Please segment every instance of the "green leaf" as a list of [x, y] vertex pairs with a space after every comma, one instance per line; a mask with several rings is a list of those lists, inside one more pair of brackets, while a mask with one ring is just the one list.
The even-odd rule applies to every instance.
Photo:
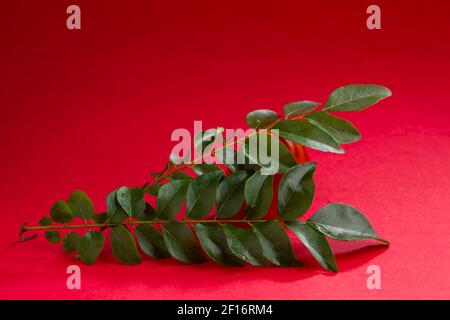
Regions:
[[244, 192], [247, 205], [246, 213], [248, 219], [260, 219], [265, 216], [269, 209], [272, 202], [273, 196], [273, 175], [263, 175], [259, 172], [257, 172], [246, 181], [245, 188]]
[[173, 257], [182, 262], [191, 264], [205, 262], [202, 252], [197, 243], [189, 227], [180, 222], [176, 221], [170, 221], [163, 226], [163, 238], [167, 248], [169, 252]]
[[235, 257], [228, 246], [226, 239], [225, 234], [222, 227], [216, 225], [203, 223], [198, 223], [194, 225], [194, 229], [201, 244], [203, 248], [210, 258], [214, 261], [220, 264], [228, 266], [239, 266], [243, 265], [242, 261]]
[[86, 221], [92, 218], [94, 214], [94, 207], [90, 199], [85, 192], [79, 190], [75, 190], [70, 196], [67, 201], [67, 203], [71, 209], [74, 216], [84, 219]]
[[331, 248], [327, 240], [324, 235], [319, 232], [310, 225], [302, 221], [289, 221], [284, 223], [301, 241], [304, 244], [321, 266], [330, 271], [337, 272], [338, 268]]
[[223, 172], [222, 169], [215, 164], [211, 164], [201, 163], [202, 164], [197, 164], [192, 166], [191, 168], [196, 174], [201, 175], [212, 172], [218, 171]]
[[278, 193], [278, 210], [279, 214], [284, 220], [295, 219], [302, 216], [308, 209], [312, 202], [315, 190], [315, 186], [313, 178], [313, 174], [316, 168], [315, 163], [308, 163], [300, 164], [293, 167], [285, 174], [280, 182]]
[[170, 256], [169, 252], [168, 252], [161, 233], [155, 228], [149, 224], [142, 224], [135, 228], [135, 234], [138, 241], [140, 247], [144, 253], [154, 258], [158, 259], [165, 258]]
[[156, 210], [156, 214], [157, 218], [164, 220], [174, 219], [178, 213], [181, 209], [184, 200], [186, 196], [186, 192], [190, 182], [190, 180], [175, 180], [167, 183], [162, 186], [159, 191], [158, 196]]
[[61, 236], [59, 232], [54, 230], [50, 230], [45, 232], [45, 236], [48, 241], [52, 243], [58, 243], [60, 242]]
[[39, 224], [41, 226], [48, 226], [52, 224], [53, 222], [50, 217], [46, 216], [45, 216], [40, 219]]
[[247, 125], [252, 128], [257, 129], [261, 129], [269, 127], [279, 119], [280, 119], [280, 115], [279, 114], [275, 112], [270, 110], [260, 109], [261, 110], [256, 110], [247, 114], [246, 121]]
[[299, 266], [303, 264], [295, 257], [294, 251], [289, 238], [282, 226], [277, 221], [265, 221], [267, 222], [258, 223], [253, 225], [255, 233], [259, 240], [262, 247], [264, 256], [275, 265], [280, 266]]
[[242, 171], [246, 171], [249, 173], [254, 173], [260, 169], [261, 168], [259, 165], [255, 164], [228, 164], [227, 167], [233, 172]]
[[77, 250], [78, 243], [81, 238], [76, 232], [70, 232], [63, 238], [62, 242], [62, 246], [65, 252], [69, 253]]
[[89, 264], [94, 264], [98, 256], [102, 250], [104, 245], [105, 239], [104, 235], [102, 233], [94, 231], [89, 231], [79, 240], [77, 250], [77, 255], [84, 263]]
[[107, 213], [97, 213], [99, 214], [94, 214], [91, 219], [96, 223], [99, 224], [103, 224], [107, 222], [108, 218], [108, 217]]
[[[222, 164], [228, 167], [232, 172], [243, 171], [254, 172], [260, 170], [261, 166], [257, 164], [250, 164], [250, 162], [246, 156], [243, 148], [237, 148], [237, 150], [234, 145], [232, 146], [228, 146], [224, 148], [222, 154], [220, 151], [216, 152], [216, 159]], [[232, 139], [229, 139], [228, 143], [231, 143]], [[235, 142], [238, 143], [243, 143], [241, 142]]]
[[333, 116], [329, 114], [325, 111], [320, 111], [307, 114], [305, 118], [328, 133], [331, 136], [340, 144], [350, 143], [358, 141], [361, 137], [361, 135], [355, 127], [349, 122], [343, 119]]
[[244, 201], [244, 193], [245, 183], [248, 177], [248, 173], [244, 171], [239, 171], [237, 172], [225, 177], [220, 183], [217, 192], [216, 198], [217, 216], [220, 218], [227, 218], [232, 216], [236, 214], [242, 206]]
[[177, 172], [168, 177], [169, 180], [181, 180], [186, 179], [190, 180], [193, 178], [190, 175], [184, 172]]
[[108, 195], [106, 200], [107, 208], [108, 221], [112, 223], [117, 223], [128, 217], [127, 213], [126, 213], [118, 203], [116, 199], [116, 194], [117, 190], [111, 191]]
[[358, 84], [354, 85], [349, 85], [341, 87], [332, 92], [323, 110], [336, 111], [356, 111], [365, 109], [381, 100], [391, 96], [392, 94], [390, 90], [382, 86], [369, 84]]
[[[293, 166], [297, 163], [291, 153], [284, 144], [276, 137], [266, 132], [259, 132], [252, 138], [247, 138], [244, 142], [243, 150], [250, 164], [257, 164], [269, 170], [275, 166], [278, 166], [278, 172], [286, 172], [289, 168]], [[263, 163], [267, 161], [262, 161], [260, 154], [260, 148], [266, 143], [267, 151], [266, 156], [270, 159], [270, 163]], [[278, 145], [278, 158], [272, 155], [272, 139], [275, 139]], [[252, 143], [251, 139], [255, 139], [256, 143]]]
[[151, 221], [155, 219], [156, 219], [156, 212], [152, 205], [148, 203], [146, 203], [146, 207], [143, 213], [138, 214], [137, 213], [135, 217], [137, 220], [144, 221]]
[[307, 113], [313, 110], [317, 107], [320, 106], [320, 103], [311, 101], [300, 101], [296, 102], [293, 102], [285, 105], [284, 108], [284, 113], [286, 117], [291, 116], [303, 114]]
[[144, 199], [143, 188], [134, 188], [122, 187], [116, 191], [116, 198], [118, 203], [127, 214], [130, 217], [134, 217], [139, 214], [143, 213], [146, 207], [146, 204]]
[[187, 217], [192, 218], [200, 218], [205, 216], [211, 211], [213, 207], [219, 180], [223, 174], [223, 171], [216, 171], [208, 173], [199, 176], [190, 183], [187, 192], [186, 209], [187, 213]]
[[229, 247], [232, 253], [243, 260], [253, 265], [258, 266], [269, 266], [270, 264], [268, 260], [264, 257], [262, 248], [257, 236], [252, 230], [240, 228], [229, 224], [227, 224], [222, 228], [224, 228], [225, 234], [227, 241]]
[[337, 203], [332, 203], [318, 210], [308, 221], [312, 226], [322, 233], [334, 239], [348, 241], [353, 240], [374, 239], [382, 242], [388, 245], [388, 241], [381, 238], [379, 236], [374, 230], [365, 216], [358, 210], [348, 205]]
[[315, 149], [326, 152], [331, 152], [341, 154], [345, 152], [336, 141], [325, 131], [314, 124], [305, 121], [297, 120], [285, 120], [274, 126], [274, 129], [278, 129], [280, 136], [286, 139], [309, 147]]
[[148, 189], [148, 194], [152, 195], [153, 196], [157, 196], [160, 188], [163, 185], [156, 183], [152, 184]]
[[50, 211], [51, 218], [56, 222], [61, 223], [65, 223], [70, 222], [74, 219], [71, 209], [66, 202], [62, 200], [58, 200], [52, 207]]
[[139, 254], [137, 249], [136, 244], [129, 230], [123, 225], [117, 225], [111, 229], [111, 242], [113, 255], [121, 262], [130, 265], [137, 264], [141, 262], [141, 258]]

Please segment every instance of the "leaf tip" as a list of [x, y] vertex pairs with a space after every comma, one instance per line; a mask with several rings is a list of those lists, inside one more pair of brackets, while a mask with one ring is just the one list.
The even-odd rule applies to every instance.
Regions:
[[336, 262], [333, 258], [333, 261], [329, 263], [327, 263], [326, 268], [328, 270], [334, 273], [338, 273], [338, 267]]
[[389, 89], [385, 87], [384, 87], [386, 91], [386, 98], [389, 97], [393, 96], [392, 95], [392, 91]]
[[382, 238], [377, 238], [374, 240], [376, 240], [380, 242], [384, 245], [389, 247], [390, 246], [390, 242], [389, 241]]
[[329, 270], [335, 274], [339, 273], [338, 272], [338, 267], [336, 266], [329, 269]]

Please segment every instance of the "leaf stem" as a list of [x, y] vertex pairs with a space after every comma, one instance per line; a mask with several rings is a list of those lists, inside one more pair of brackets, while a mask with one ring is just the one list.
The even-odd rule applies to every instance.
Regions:
[[175, 221], [188, 224], [203, 223], [245, 223], [249, 224], [270, 221], [280, 221], [277, 219], [262, 219], [246, 220], [242, 219], [228, 220], [217, 220], [210, 219], [206, 220], [197, 219], [199, 220], [162, 220], [140, 221], [125, 221], [118, 223], [106, 223], [102, 224], [100, 223], [88, 224], [66, 225], [60, 225], [38, 226], [28, 226], [26, 225], [22, 226], [22, 233], [33, 230], [47, 230], [70, 229], [90, 228], [103, 227], [112, 227], [120, 225], [130, 225], [153, 224], [163, 224], [169, 221]]

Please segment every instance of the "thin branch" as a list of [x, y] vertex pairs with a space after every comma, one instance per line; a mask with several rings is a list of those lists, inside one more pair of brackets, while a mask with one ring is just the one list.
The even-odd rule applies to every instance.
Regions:
[[89, 228], [104, 227], [112, 227], [120, 225], [130, 225], [153, 224], [162, 224], [166, 223], [170, 221], [175, 221], [188, 224], [203, 223], [245, 223], [249, 224], [270, 221], [280, 221], [277, 219], [262, 219], [246, 220], [242, 219], [226, 220], [218, 220], [220, 219], [212, 220], [213, 219], [205, 220], [200, 220], [162, 220], [140, 221], [125, 221], [118, 223], [106, 223], [102, 224], [98, 223], [90, 224], [68, 225], [60, 225], [38, 226], [31, 226], [23, 225], [21, 229], [22, 233], [33, 230], [48, 230], [71, 229]]

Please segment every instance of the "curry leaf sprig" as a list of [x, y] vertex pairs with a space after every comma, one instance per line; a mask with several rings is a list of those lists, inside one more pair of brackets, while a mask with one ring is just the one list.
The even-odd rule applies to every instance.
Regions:
[[[272, 110], [257, 110], [247, 114], [247, 124], [255, 130], [252, 134], [260, 138], [279, 140], [279, 171], [268, 175], [261, 172], [265, 165], [259, 158], [248, 142], [249, 135], [227, 143], [221, 148], [210, 148], [217, 134], [223, 133], [221, 128], [207, 130], [194, 141], [206, 154], [219, 156], [225, 159], [241, 151], [246, 160], [244, 164], [233, 163], [222, 165], [191, 162], [176, 164], [174, 155], [161, 172], [151, 174], [153, 180], [142, 187], [121, 187], [109, 193], [106, 199], [107, 212], [97, 213], [88, 195], [80, 190], [74, 191], [67, 200], [58, 200], [51, 208], [50, 215], [42, 218], [37, 226], [23, 225], [19, 233], [22, 240], [28, 240], [37, 236], [23, 237], [25, 232], [33, 230], [43, 230], [48, 241], [61, 244], [67, 253], [75, 252], [78, 258], [87, 264], [95, 263], [105, 244], [105, 233], [109, 232], [113, 255], [121, 262], [127, 264], [141, 263], [141, 253], [157, 259], [172, 257], [184, 263], [201, 263], [207, 257], [220, 264], [228, 266], [239, 266], [247, 263], [257, 266], [299, 266], [303, 264], [295, 255], [289, 234], [297, 237], [311, 253], [321, 266], [336, 273], [338, 268], [327, 238], [345, 241], [372, 239], [388, 244], [374, 230], [365, 216], [354, 207], [339, 203], [331, 203], [320, 209], [307, 220], [297, 220], [307, 212], [312, 202], [315, 191], [314, 174], [317, 164], [306, 161], [303, 146], [322, 151], [340, 154], [345, 152], [341, 145], [358, 141], [361, 137], [360, 133], [350, 122], [335, 116], [334, 112], [362, 110], [391, 95], [387, 88], [376, 85], [350, 85], [339, 88], [332, 93], [323, 107], [318, 102], [308, 101], [293, 102], [284, 106], [284, 116]], [[277, 215], [269, 218], [274, 201], [277, 209]], [[147, 200], [151, 196], [156, 197], [156, 207], [152, 206]], [[87, 230], [82, 236], [74, 230]], [[242, 144], [241, 150], [234, 148], [236, 144]], [[274, 190], [278, 196], [274, 200]]]

